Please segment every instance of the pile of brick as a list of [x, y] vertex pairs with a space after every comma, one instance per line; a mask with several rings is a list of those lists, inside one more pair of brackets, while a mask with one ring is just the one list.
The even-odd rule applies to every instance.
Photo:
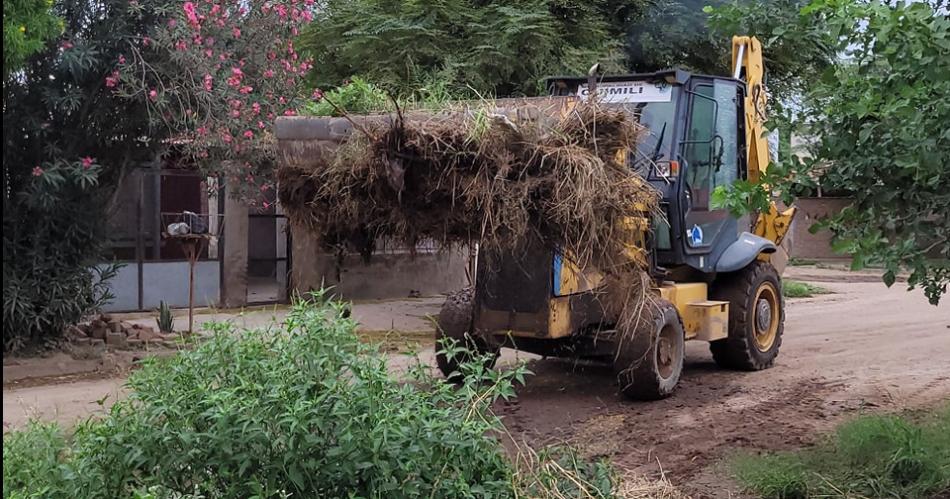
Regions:
[[178, 337], [178, 333], [161, 333], [152, 327], [118, 320], [109, 314], [102, 314], [91, 321], [68, 327], [65, 332], [66, 338], [74, 344], [97, 346], [104, 344], [107, 348], [122, 349], [133, 349], [153, 345], [161, 345], [171, 347], [177, 347], [175, 341]]

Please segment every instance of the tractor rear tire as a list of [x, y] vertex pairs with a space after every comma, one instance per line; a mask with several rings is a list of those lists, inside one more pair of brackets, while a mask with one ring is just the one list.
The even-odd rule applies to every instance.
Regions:
[[716, 364], [726, 368], [750, 371], [762, 370], [772, 366], [781, 346], [785, 319], [784, 302], [779, 274], [771, 264], [757, 260], [737, 272], [724, 275], [712, 285], [711, 294], [713, 300], [729, 301], [729, 330], [727, 338], [711, 342], [710, 349]]
[[[459, 383], [463, 381], [459, 366], [472, 360], [473, 355], [485, 357], [485, 367], [489, 369], [493, 368], [499, 354], [500, 348], [489, 341], [472, 334], [474, 298], [474, 289], [466, 288], [449, 295], [441, 308], [437, 321], [435, 350], [437, 364], [440, 370], [448, 380]], [[458, 353], [454, 355], [448, 355], [444, 352], [446, 339], [454, 340], [457, 346], [466, 348], [470, 353]]]
[[665, 299], [656, 299], [654, 303], [647, 304], [633, 334], [627, 334], [620, 330], [613, 366], [621, 391], [628, 397], [640, 400], [656, 400], [664, 398], [672, 394], [676, 387], [682, 371], [685, 353], [685, 336], [682, 321], [674, 305]]

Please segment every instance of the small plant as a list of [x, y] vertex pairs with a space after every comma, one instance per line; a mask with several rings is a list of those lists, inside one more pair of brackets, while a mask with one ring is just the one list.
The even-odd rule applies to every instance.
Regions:
[[818, 294], [828, 294], [832, 292], [819, 286], [803, 282], [788, 280], [784, 280], [782, 284], [782, 293], [787, 298], [798, 298], [811, 297]]
[[377, 111], [386, 111], [389, 103], [386, 94], [374, 85], [358, 77], [353, 77], [351, 81], [342, 86], [325, 93], [322, 99], [316, 102], [307, 104], [302, 112], [307, 115], [318, 116], [341, 116], [345, 113], [358, 114], [365, 114]]
[[161, 301], [158, 311], [159, 315], [156, 319], [157, 326], [160, 332], [167, 333], [174, 332], [174, 317], [171, 310], [165, 302]]
[[817, 447], [801, 451], [762, 455], [741, 455], [732, 460], [732, 467], [738, 480], [748, 489], [765, 498], [790, 499], [814, 497], [923, 498], [939, 497], [950, 489], [950, 405], [920, 419], [888, 415], [872, 415], [860, 417], [839, 427], [832, 438]]

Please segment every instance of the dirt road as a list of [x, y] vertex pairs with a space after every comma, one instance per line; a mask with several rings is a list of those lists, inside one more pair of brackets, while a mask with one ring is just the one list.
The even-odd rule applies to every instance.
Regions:
[[813, 442], [819, 433], [843, 418], [863, 410], [885, 411], [930, 406], [950, 400], [950, 304], [931, 307], [920, 292], [907, 293], [899, 284], [888, 290], [873, 276], [813, 268], [789, 268], [785, 278], [808, 279], [835, 293], [788, 301], [784, 344], [774, 369], [753, 373], [723, 371], [715, 366], [705, 344], [688, 344], [685, 372], [675, 396], [652, 404], [626, 401], [617, 392], [609, 368], [594, 366], [576, 366], [560, 360], [541, 360], [530, 363], [535, 374], [520, 392], [517, 400], [500, 410], [513, 433], [533, 445], [567, 440], [591, 455], [604, 455], [625, 468], [648, 473], [663, 471], [677, 485], [698, 497], [728, 497], [731, 491], [711, 466], [736, 449], [789, 449]]
[[[729, 372], [715, 367], [704, 343], [689, 343], [686, 369], [677, 393], [667, 400], [649, 403], [630, 402], [620, 397], [608, 368], [548, 359], [530, 360], [531, 376], [516, 401], [498, 408], [513, 436], [532, 445], [565, 441], [578, 445], [586, 454], [607, 456], [624, 468], [652, 474], [661, 468], [675, 483], [698, 497], [727, 497], [732, 491], [715, 464], [736, 449], [788, 449], [810, 443], [836, 422], [863, 410], [885, 411], [932, 406], [950, 399], [950, 303], [930, 307], [920, 292], [906, 292], [899, 283], [887, 290], [874, 276], [810, 267], [791, 267], [785, 277], [817, 283], [835, 293], [788, 301], [784, 344], [774, 369], [755, 373]], [[4, 424], [21, 425], [27, 407], [33, 407], [42, 416], [68, 422], [101, 408], [95, 401], [110, 393], [106, 405], [119, 394], [119, 380], [107, 379], [3, 390]], [[438, 312], [437, 301], [410, 302], [413, 316]], [[503, 355], [510, 361], [512, 352]], [[359, 319], [359, 307], [353, 313]]]

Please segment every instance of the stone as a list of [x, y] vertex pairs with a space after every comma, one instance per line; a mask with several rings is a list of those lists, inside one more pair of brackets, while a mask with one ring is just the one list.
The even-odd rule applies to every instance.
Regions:
[[84, 323], [79, 325], [79, 328], [88, 336], [92, 329], [92, 325], [88, 323]]
[[102, 319], [96, 319], [90, 322], [90, 328], [94, 328], [107, 327], [107, 323], [106, 322], [101, 320]]
[[142, 348], [143, 344], [144, 344], [143, 340], [135, 338], [127, 338], [127, 344], [128, 348], [133, 349], [137, 349]]
[[80, 346], [86, 346], [90, 345], [93, 340], [92, 338], [87, 337], [74, 337], [70, 339], [71, 343]]
[[158, 341], [166, 339], [163, 335], [157, 332], [152, 328], [149, 327], [138, 330], [138, 338], [144, 341]]
[[87, 334], [79, 327], [75, 325], [70, 325], [65, 328], [64, 332], [64, 336], [69, 339], [82, 338], [86, 338]]
[[104, 313], [100, 315], [100, 320], [107, 323], [112, 322], [113, 319], [111, 315], [106, 313]]
[[109, 329], [114, 333], [121, 333], [122, 331], [122, 327], [121, 323], [117, 322], [110, 322], [109, 325]]
[[105, 341], [108, 346], [118, 348], [124, 348], [127, 343], [127, 338], [124, 333], [120, 332], [108, 332]]
[[93, 327], [89, 335], [92, 338], [103, 340], [105, 339], [107, 334], [109, 331], [105, 325], [100, 325], [102, 326], [97, 326]]

